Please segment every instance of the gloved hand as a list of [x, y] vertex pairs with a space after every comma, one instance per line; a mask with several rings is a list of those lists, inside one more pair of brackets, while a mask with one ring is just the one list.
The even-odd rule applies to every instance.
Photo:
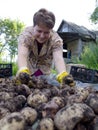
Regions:
[[30, 72], [28, 68], [26, 67], [22, 67], [18, 72], [17, 74], [21, 73], [25, 73], [30, 74]]
[[71, 87], [75, 86], [75, 82], [73, 78], [73, 76], [68, 73], [64, 71], [65, 72], [63, 72], [59, 74], [58, 74], [56, 78], [59, 83], [66, 84], [70, 86]]
[[28, 68], [26, 67], [22, 67], [17, 73], [16, 78], [17, 76], [17, 82], [19, 82], [23, 84], [28, 84], [28, 83], [30, 79], [30, 72]]

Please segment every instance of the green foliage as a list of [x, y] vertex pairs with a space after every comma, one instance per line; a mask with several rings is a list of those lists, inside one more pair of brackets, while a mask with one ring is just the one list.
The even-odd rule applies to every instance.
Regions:
[[93, 43], [93, 42], [88, 45], [84, 47], [83, 53], [81, 55], [81, 59], [77, 58], [77, 63], [82, 64], [84, 64], [87, 68], [91, 69], [95, 69], [98, 70], [98, 40], [95, 45], [95, 43]]
[[53, 74], [57, 74], [57, 71], [54, 69], [52, 69], [51, 72]]
[[12, 69], [13, 75], [17, 75], [16, 74], [18, 70], [18, 66], [15, 61], [14, 63], [13, 61], [12, 65]]
[[90, 18], [93, 23], [98, 24], [98, 7], [96, 7]]
[[12, 20], [7, 18], [5, 19], [0, 19], [0, 55], [5, 52], [8, 52], [11, 62], [14, 58], [16, 54], [17, 55], [18, 38], [19, 35], [24, 28], [25, 27], [24, 23], [23, 23], [18, 20]]

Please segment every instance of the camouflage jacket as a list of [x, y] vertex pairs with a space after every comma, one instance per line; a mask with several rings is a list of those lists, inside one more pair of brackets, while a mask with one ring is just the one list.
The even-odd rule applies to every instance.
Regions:
[[19, 41], [18, 45], [19, 43], [22, 47], [23, 46], [27, 47], [29, 51], [28, 50], [27, 59], [27, 63], [29, 70], [30, 68], [31, 73], [33, 73], [39, 69], [45, 74], [50, 74], [51, 72], [52, 62], [53, 64], [53, 58], [56, 58], [54, 57], [53, 56], [53, 52], [56, 51], [61, 50], [62, 52], [63, 47], [63, 43], [61, 38], [59, 36], [55, 31], [51, 31], [51, 34], [49, 40], [44, 44], [43, 45], [41, 50], [39, 54], [38, 53], [38, 49], [36, 41], [34, 38], [33, 33], [33, 26], [29, 26], [31, 27], [28, 27], [23, 31], [19, 37]]

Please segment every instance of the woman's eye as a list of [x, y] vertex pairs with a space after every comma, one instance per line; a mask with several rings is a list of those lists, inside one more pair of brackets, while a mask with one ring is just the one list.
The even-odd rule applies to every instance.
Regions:
[[49, 34], [49, 32], [45, 32], [45, 34]]
[[38, 33], [41, 33], [43, 31], [38, 30]]

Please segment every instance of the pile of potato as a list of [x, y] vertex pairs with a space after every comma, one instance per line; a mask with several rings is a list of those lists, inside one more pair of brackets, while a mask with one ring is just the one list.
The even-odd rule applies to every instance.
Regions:
[[88, 86], [84, 88], [85, 87], [80, 87], [74, 86], [76, 87], [71, 87], [63, 83], [63, 84], [58, 86], [50, 84], [44, 79], [39, 77], [37, 78], [33, 77], [27, 82], [23, 82], [22, 84], [18, 83], [15, 79], [11, 79], [7, 78], [0, 79], [0, 130], [98, 130], [98, 91]]

